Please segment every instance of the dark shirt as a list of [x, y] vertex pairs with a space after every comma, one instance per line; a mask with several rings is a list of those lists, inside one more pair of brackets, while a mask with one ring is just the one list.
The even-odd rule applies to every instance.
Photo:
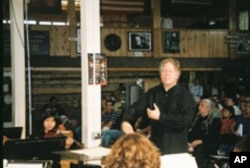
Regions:
[[242, 137], [243, 136], [250, 134], [250, 117], [247, 117], [242, 114], [242, 115], [237, 116], [235, 117], [236, 125], [238, 128], [239, 124], [242, 124], [243, 130], [242, 135], [243, 133]]
[[105, 111], [102, 115], [102, 123], [106, 123], [110, 121], [112, 121], [112, 124], [110, 129], [119, 129], [119, 116], [113, 109], [110, 113], [106, 112]]
[[197, 120], [196, 120], [194, 125], [189, 133], [189, 135], [188, 139], [190, 143], [194, 140], [201, 139], [203, 143], [202, 144], [207, 153], [212, 154], [214, 154], [215, 150], [216, 150], [220, 140], [221, 121], [220, 120], [219, 118], [213, 118], [209, 124], [206, 122], [204, 121], [207, 120], [207, 117], [203, 117], [199, 115]]
[[[192, 95], [184, 88], [178, 84], [173, 87], [167, 91], [165, 91], [162, 84], [150, 89], [140, 100], [131, 106], [129, 110], [123, 114], [123, 121], [127, 121], [134, 125], [135, 120], [140, 116], [146, 115], [146, 107], [153, 107], [153, 103], [156, 103], [159, 108], [160, 112], [160, 120], [150, 120], [151, 130], [151, 138], [154, 143], [161, 149], [162, 154], [175, 153], [187, 152], [187, 146], [186, 148], [187, 140], [187, 130], [190, 126], [194, 116], [195, 112], [195, 104], [193, 100]], [[182, 148], [176, 149], [178, 145], [184, 147]]]

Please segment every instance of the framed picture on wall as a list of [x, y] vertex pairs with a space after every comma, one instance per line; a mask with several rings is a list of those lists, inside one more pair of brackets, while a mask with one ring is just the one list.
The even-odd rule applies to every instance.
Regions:
[[151, 51], [152, 49], [152, 33], [150, 32], [129, 32], [128, 35], [129, 42], [128, 43], [128, 47], [129, 51], [136, 51], [134, 52], [141, 51]]
[[180, 33], [177, 31], [166, 31], [168, 32], [163, 32], [163, 52], [166, 53], [179, 53], [180, 51]]

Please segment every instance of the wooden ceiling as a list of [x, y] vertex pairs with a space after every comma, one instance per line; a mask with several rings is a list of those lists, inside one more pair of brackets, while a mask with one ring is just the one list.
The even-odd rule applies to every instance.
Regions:
[[[195, 18], [196, 20], [200, 20], [203, 18], [205, 18], [209, 20], [219, 20], [222, 22], [227, 22], [228, 25], [229, 11], [229, 2], [232, 1], [236, 1], [238, 5], [238, 9], [244, 9], [244, 8], [249, 11], [250, 5], [250, 0], [161, 0], [161, 12], [162, 16], [166, 16], [174, 18], [183, 18], [181, 19], [190, 18]], [[41, 14], [45, 14], [50, 10], [41, 8], [40, 9], [39, 11], [37, 7], [33, 8], [28, 9], [31, 13], [33, 12], [38, 13], [36, 12], [41, 12]], [[67, 4], [67, 0], [56, 0], [54, 1], [61, 4], [61, 9], [65, 12], [67, 12], [66, 9], [65, 5]], [[35, 4], [44, 3], [44, 0], [30, 0], [30, 4]], [[146, 8], [150, 10], [151, 8], [151, 0], [144, 0], [144, 4], [148, 5]], [[80, 5], [79, 0], [75, 0], [76, 6], [76, 10], [79, 11]], [[151, 11], [146, 11], [146, 15], [150, 17]], [[8, 0], [4, 0], [5, 4], [8, 9], [8, 5], [6, 5], [7, 2], [8, 4]], [[52, 9], [52, 11], [57, 11], [54, 9]], [[119, 0], [122, 1], [127, 1], [125, 0]], [[102, 0], [100, 0], [101, 3]], [[134, 16], [137, 17], [139, 16]]]

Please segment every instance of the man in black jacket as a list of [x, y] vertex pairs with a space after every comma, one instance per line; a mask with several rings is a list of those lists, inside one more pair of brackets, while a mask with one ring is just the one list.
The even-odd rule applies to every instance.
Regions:
[[150, 120], [151, 130], [151, 140], [157, 145], [161, 152], [163, 154], [182, 153], [187, 152], [188, 148], [187, 144], [188, 130], [190, 126], [195, 113], [195, 104], [191, 95], [188, 90], [187, 90], [177, 83], [181, 73], [180, 64], [176, 59], [167, 58], [162, 61], [159, 67], [161, 82], [157, 87], [152, 88], [137, 102], [130, 107], [130, 109], [123, 114], [122, 122], [121, 127], [124, 133], [128, 134], [135, 132], [132, 126], [138, 117], [147, 114]]

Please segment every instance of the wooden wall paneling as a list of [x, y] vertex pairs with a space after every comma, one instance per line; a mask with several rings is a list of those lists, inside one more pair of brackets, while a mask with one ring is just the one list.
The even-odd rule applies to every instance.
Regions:
[[159, 28], [154, 28], [152, 32], [152, 37], [153, 35], [152, 40], [154, 41], [152, 41], [153, 43], [152, 48], [153, 46], [152, 50], [153, 48], [153, 54], [152, 52], [153, 57], [158, 58], [156, 57], [161, 57], [163, 54], [162, 55], [163, 51], [163, 45], [162, 30]]
[[125, 57], [123, 56], [127, 56], [128, 50], [128, 36], [127, 32], [128, 30], [127, 28], [123, 28], [121, 29], [120, 30], [121, 44], [121, 48], [119, 49], [120, 51], [120, 56]]
[[125, 38], [122, 34], [124, 28], [116, 28], [115, 30], [114, 28], [114, 33], [118, 35], [119, 35], [119, 36], [121, 40], [121, 46], [118, 50], [114, 52], [115, 55], [113, 56], [122, 56], [126, 53], [122, 53], [124, 52], [124, 44], [123, 44], [125, 40], [124, 38]]
[[187, 43], [187, 51], [186, 55], [182, 55], [185, 57], [196, 57], [197, 53], [196, 48], [197, 48], [196, 37], [193, 35], [195, 35], [194, 30], [188, 30], [186, 31]]
[[199, 43], [200, 45], [196, 47], [199, 47], [200, 49], [200, 55], [198, 56], [203, 57], [207, 57], [211, 56], [209, 54], [209, 52], [211, 48], [209, 37], [209, 31], [205, 30], [200, 30], [199, 37]]
[[44, 26], [32, 25], [31, 27], [30, 25], [30, 30], [35, 30], [46, 31], [50, 31], [50, 27], [52, 26]]
[[68, 38], [69, 36], [69, 31], [68, 27], [58, 26], [52, 26], [54, 27], [50, 27], [50, 55], [53, 56], [69, 56], [70, 54], [70, 47]]
[[180, 43], [181, 49], [180, 47], [181, 53], [181, 57], [188, 57], [187, 52], [188, 54], [188, 50], [187, 37], [187, 30], [181, 30], [180, 33], [180, 41], [181, 45]]
[[109, 31], [107, 28], [101, 28], [101, 34], [100, 32], [101, 40], [101, 53], [106, 54], [104, 55], [110, 56], [108, 49], [106, 49], [104, 42], [106, 36], [108, 35]]
[[[71, 37], [75, 38], [77, 37], [76, 28], [77, 27], [76, 24], [76, 18], [75, 5], [74, 0], [68, 0], [68, 4], [67, 9], [68, 19], [67, 19], [69, 23], [68, 30], [69, 28], [69, 36], [67, 37]], [[78, 57], [80, 54], [77, 53], [77, 47], [76, 43], [78, 42], [75, 41], [69, 41], [70, 49], [70, 56], [73, 57]]]
[[215, 58], [222, 57], [228, 57], [228, 52], [227, 45], [225, 37], [227, 34], [227, 32], [225, 31], [215, 30], [217, 31], [210, 31], [210, 43], [211, 47], [210, 54], [211, 57], [217, 57]]
[[189, 57], [199, 57], [200, 55], [200, 40], [199, 36], [200, 32], [196, 30], [189, 30], [188, 37], [188, 46], [189, 50], [188, 50], [189, 52], [188, 53]]

